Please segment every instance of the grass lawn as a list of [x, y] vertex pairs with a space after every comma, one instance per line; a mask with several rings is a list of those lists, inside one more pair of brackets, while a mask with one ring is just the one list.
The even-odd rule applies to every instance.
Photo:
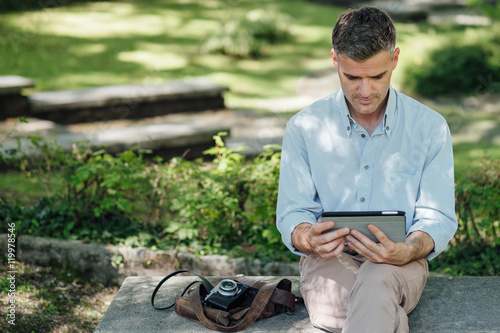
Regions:
[[[215, 0], [153, 0], [146, 2], [130, 0], [126, 1], [86, 3], [29, 12], [0, 14], [0, 75], [20, 75], [32, 78], [36, 81], [35, 90], [52, 90], [127, 83], [153, 83], [184, 78], [204, 76], [231, 89], [224, 97], [232, 108], [256, 109], [256, 102], [263, 99], [296, 95], [297, 83], [303, 75], [332, 67], [330, 55], [330, 33], [336, 19], [346, 9], [300, 0], [219, 1]], [[255, 59], [236, 59], [223, 55], [204, 54], [200, 50], [204, 41], [223, 22], [258, 8], [283, 12], [291, 17], [289, 28], [293, 37], [290, 41], [264, 46], [262, 57]], [[500, 157], [498, 123], [499, 107], [492, 113], [483, 111], [481, 103], [472, 108], [464, 108], [459, 99], [454, 98], [445, 103], [429, 103], [437, 110], [452, 120], [461, 120], [452, 130], [456, 141], [457, 170], [467, 168], [470, 161], [486, 154], [496, 158]], [[431, 26], [427, 24], [397, 23], [399, 45], [402, 50], [398, 70], [394, 73], [393, 86], [405, 92], [404, 75], [406, 69], [425, 60], [425, 52], [451, 39], [479, 39], [488, 34], [490, 27]], [[471, 138], [467, 133], [476, 122], [484, 122], [485, 116], [493, 122]], [[480, 103], [483, 96], [476, 96]]]
[[[232, 88], [228, 98], [239, 100], [276, 96], [293, 95], [297, 79], [308, 72], [324, 68], [329, 65], [329, 35], [332, 24], [343, 9], [294, 0], [290, 1], [177, 1], [153, 0], [148, 2], [132, 1], [91, 3], [33, 12], [6, 14], [0, 16], [2, 36], [0, 40], [0, 50], [3, 59], [0, 68], [0, 74], [15, 74], [30, 77], [36, 80], [36, 90], [49, 90], [126, 83], [145, 83], [197, 76], [204, 76]], [[221, 55], [212, 55], [199, 53], [205, 39], [228, 17], [238, 17], [258, 7], [287, 13], [293, 18], [291, 28], [294, 38], [290, 43], [274, 45], [265, 48], [262, 58], [237, 60]]]

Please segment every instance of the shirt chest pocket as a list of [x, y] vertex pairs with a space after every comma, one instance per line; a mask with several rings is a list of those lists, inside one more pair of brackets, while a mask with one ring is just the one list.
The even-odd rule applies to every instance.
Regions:
[[423, 164], [425, 160], [425, 154], [421, 151], [416, 149], [405, 153], [397, 152], [388, 156], [384, 159], [380, 161], [382, 166], [382, 170], [390, 174], [396, 174], [402, 177], [414, 176], [420, 173], [423, 167]]
[[399, 201], [402, 197], [415, 198], [419, 186], [422, 167], [426, 157], [422, 154], [415, 153], [405, 154], [398, 152], [386, 157], [387, 158], [381, 162], [381, 171], [384, 190], [387, 197], [396, 196]]

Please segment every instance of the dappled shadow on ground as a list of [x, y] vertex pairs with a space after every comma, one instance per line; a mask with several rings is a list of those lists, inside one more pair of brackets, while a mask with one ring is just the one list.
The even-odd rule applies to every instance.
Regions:
[[[16, 269], [15, 291], [16, 295], [15, 325], [9, 324], [7, 320], [0, 321], [0, 332], [7, 332], [86, 332], [94, 332], [95, 328], [112, 300], [117, 291], [117, 287], [106, 287], [101, 284], [81, 279], [70, 272], [52, 267], [40, 267], [21, 263]], [[2, 283], [2, 289], [0, 293], [0, 299], [5, 305], [10, 301], [9, 288], [4, 279]], [[7, 271], [3, 266], [0, 270], [3, 277]]]
[[[309, 71], [317, 69], [317, 65], [310, 59], [329, 59], [329, 32], [332, 19], [337, 17], [341, 10], [337, 8], [311, 4], [305, 5], [300, 1], [276, 1], [271, 4], [267, 1], [246, 2], [242, 1], [163, 1], [158, 0], [145, 3], [137, 1], [93, 3], [47, 10], [13, 14], [0, 22], [0, 32], [4, 38], [0, 39], [0, 50], [4, 55], [0, 72], [26, 76], [34, 79], [37, 83], [35, 90], [54, 90], [115, 84], [163, 81], [194, 76], [206, 76], [220, 83], [231, 82], [230, 90], [254, 98], [285, 95], [293, 91], [296, 80]], [[229, 17], [237, 17], [262, 6], [288, 14], [292, 17], [294, 26], [293, 39], [286, 43], [271, 45], [265, 48], [263, 57], [257, 59], [245, 59], [238, 61], [228, 56], [201, 54], [201, 47], [207, 36]], [[324, 54], [317, 54], [319, 44], [324, 48]], [[38, 65], [44, 63], [42, 71]], [[295, 45], [291, 50], [289, 44]], [[318, 8], [326, 8], [321, 12]]]

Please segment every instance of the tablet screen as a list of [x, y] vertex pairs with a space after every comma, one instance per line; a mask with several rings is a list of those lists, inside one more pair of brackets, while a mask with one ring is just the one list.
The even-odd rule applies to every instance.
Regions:
[[405, 211], [345, 211], [343, 212], [326, 212], [322, 214], [322, 222], [333, 220], [335, 223], [335, 227], [324, 232], [327, 232], [335, 230], [340, 228], [347, 227], [361, 232], [372, 240], [378, 242], [375, 236], [368, 230], [367, 226], [370, 224], [374, 224], [379, 228], [394, 242], [404, 242], [406, 235], [406, 226]]

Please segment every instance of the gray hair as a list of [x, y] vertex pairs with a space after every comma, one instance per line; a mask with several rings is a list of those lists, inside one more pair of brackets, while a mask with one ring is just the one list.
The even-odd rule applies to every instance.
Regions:
[[341, 54], [349, 58], [359, 62], [363, 62], [383, 50], [388, 51], [393, 57], [396, 41], [396, 31], [393, 23], [389, 15], [385, 12], [377, 8], [369, 6], [364, 6], [358, 9], [350, 11], [341, 15], [332, 32], [332, 45], [337, 55]]

